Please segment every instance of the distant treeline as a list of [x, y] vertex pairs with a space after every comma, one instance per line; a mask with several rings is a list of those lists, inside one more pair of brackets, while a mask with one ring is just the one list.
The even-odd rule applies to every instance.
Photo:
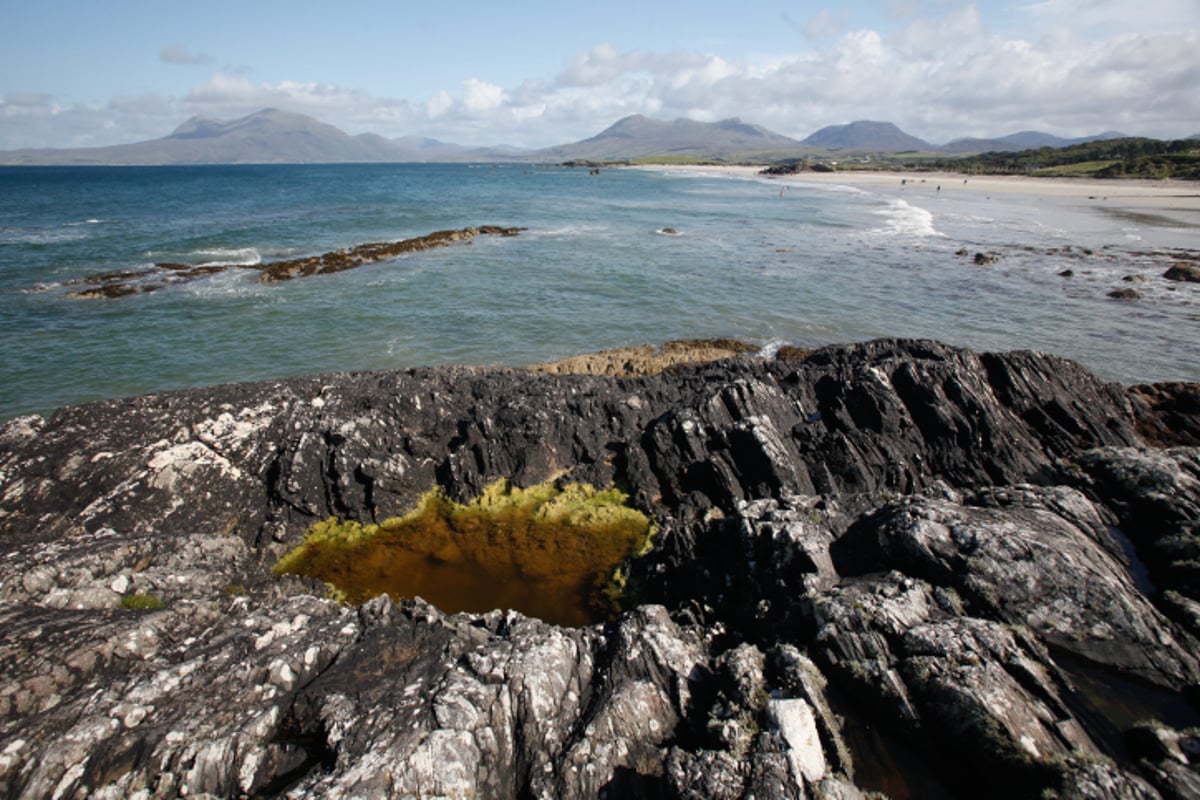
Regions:
[[1147, 138], [1123, 138], [1078, 144], [1060, 148], [1046, 147], [1015, 152], [991, 152], [964, 157], [903, 161], [908, 168], [923, 170], [931, 169], [986, 174], [1017, 174], [1081, 176], [1104, 178], [1170, 178], [1200, 180], [1200, 140], [1195, 139], [1167, 141]]

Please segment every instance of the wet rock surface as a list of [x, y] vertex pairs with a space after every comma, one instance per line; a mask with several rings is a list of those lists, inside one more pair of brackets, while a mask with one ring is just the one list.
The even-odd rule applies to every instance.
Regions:
[[[1191, 797], [1200, 781], [1195, 695], [1200, 676], [1200, 452], [1174, 437], [1197, 426], [1186, 386], [1125, 388], [1102, 383], [1072, 362], [1034, 353], [978, 354], [927, 341], [881, 341], [817, 350], [803, 360], [734, 359], [630, 379], [463, 367], [317, 376], [115, 400], [12, 421], [0, 430], [0, 796], [13, 797], [813, 797]], [[463, 502], [500, 477], [528, 486], [556, 475], [601, 486], [617, 484], [662, 525], [653, 552], [628, 564], [627, 611], [604, 625], [563, 629], [508, 610], [449, 616], [421, 600], [372, 599], [359, 608], [339, 606], [311, 579], [272, 577], [270, 567], [317, 521], [332, 515], [369, 522], [402, 513], [432, 485]], [[162, 601], [140, 611], [130, 597]]]

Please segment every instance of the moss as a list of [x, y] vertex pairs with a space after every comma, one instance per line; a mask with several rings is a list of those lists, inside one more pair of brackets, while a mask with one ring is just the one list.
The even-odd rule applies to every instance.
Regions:
[[127, 610], [143, 610], [158, 609], [163, 607], [164, 603], [159, 597], [152, 595], [137, 593], [122, 597], [120, 604], [120, 608]]
[[227, 595], [235, 597], [244, 595], [246, 592], [245, 587], [241, 584], [233, 583], [225, 586], [223, 590]]
[[384, 592], [397, 598], [421, 596], [448, 612], [481, 612], [496, 608], [512, 608], [557, 624], [578, 625], [603, 620], [618, 611], [626, 575], [618, 568], [625, 560], [648, 552], [656, 528], [648, 516], [626, 505], [628, 496], [614, 488], [602, 490], [584, 484], [550, 481], [528, 488], [514, 487], [502, 480], [487, 487], [481, 496], [465, 505], [450, 500], [439, 487], [423, 495], [413, 512], [373, 525], [331, 518], [312, 526], [301, 545], [284, 556], [274, 568], [276, 574], [292, 573], [319, 578], [332, 585], [331, 596], [354, 605]]

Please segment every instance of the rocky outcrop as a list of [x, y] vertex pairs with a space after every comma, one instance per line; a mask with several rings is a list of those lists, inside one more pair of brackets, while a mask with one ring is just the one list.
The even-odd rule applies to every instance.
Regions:
[[652, 376], [670, 368], [682, 365], [706, 363], [759, 351], [757, 346], [731, 339], [707, 339], [703, 340], [674, 340], [657, 347], [648, 344], [600, 351], [596, 353], [570, 357], [553, 362], [531, 365], [531, 369], [548, 374], [602, 375], [614, 377]]
[[[1199, 782], [1193, 700], [1200, 677], [1200, 589], [1193, 550], [1200, 537], [1200, 457], [1193, 446], [1154, 447], [1197, 425], [1183, 389], [1105, 385], [1072, 362], [1034, 353], [979, 354], [927, 341], [880, 341], [818, 350], [803, 360], [740, 358], [629, 379], [462, 367], [315, 376], [108, 401], [12, 421], [0, 431], [0, 607], [4, 680], [0, 687], [0, 796], [43, 797], [307, 796], [320, 797], [863, 797], [872, 790], [896, 797], [1187, 797]], [[653, 551], [627, 564], [626, 612], [602, 625], [563, 629], [509, 610], [449, 616], [421, 600], [378, 597], [355, 609], [325, 599], [321, 584], [269, 570], [312, 523], [332, 515], [368, 523], [401, 513], [433, 485], [464, 502], [501, 477], [525, 487], [553, 477], [620, 487], [661, 525]]]
[[193, 264], [162, 262], [154, 264], [152, 268], [102, 273], [66, 283], [70, 286], [82, 285], [87, 288], [72, 289], [68, 296], [84, 299], [112, 299], [130, 295], [150, 293], [172, 285], [189, 282], [233, 269], [252, 269], [259, 272], [258, 282], [274, 283], [302, 277], [335, 273], [417, 252], [449, 246], [458, 243], [468, 243], [479, 235], [517, 236], [522, 228], [486, 225], [454, 230], [445, 230], [399, 241], [366, 243], [322, 254], [247, 266], [220, 264]]
[[1191, 282], [1200, 282], [1200, 266], [1184, 262], [1179, 262], [1172, 265], [1163, 275], [1164, 278], [1174, 281]]

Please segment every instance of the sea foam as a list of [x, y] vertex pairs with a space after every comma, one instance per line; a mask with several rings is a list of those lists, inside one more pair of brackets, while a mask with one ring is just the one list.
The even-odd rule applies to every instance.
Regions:
[[208, 248], [194, 251], [186, 258], [190, 262], [195, 262], [197, 266], [254, 266], [262, 263], [262, 257], [259, 251], [253, 247], [247, 248]]
[[930, 211], [910, 204], [903, 200], [890, 200], [878, 213], [886, 218], [883, 225], [872, 232], [879, 234], [919, 238], [936, 237], [945, 238], [944, 234], [938, 231], [934, 225], [934, 216]]

